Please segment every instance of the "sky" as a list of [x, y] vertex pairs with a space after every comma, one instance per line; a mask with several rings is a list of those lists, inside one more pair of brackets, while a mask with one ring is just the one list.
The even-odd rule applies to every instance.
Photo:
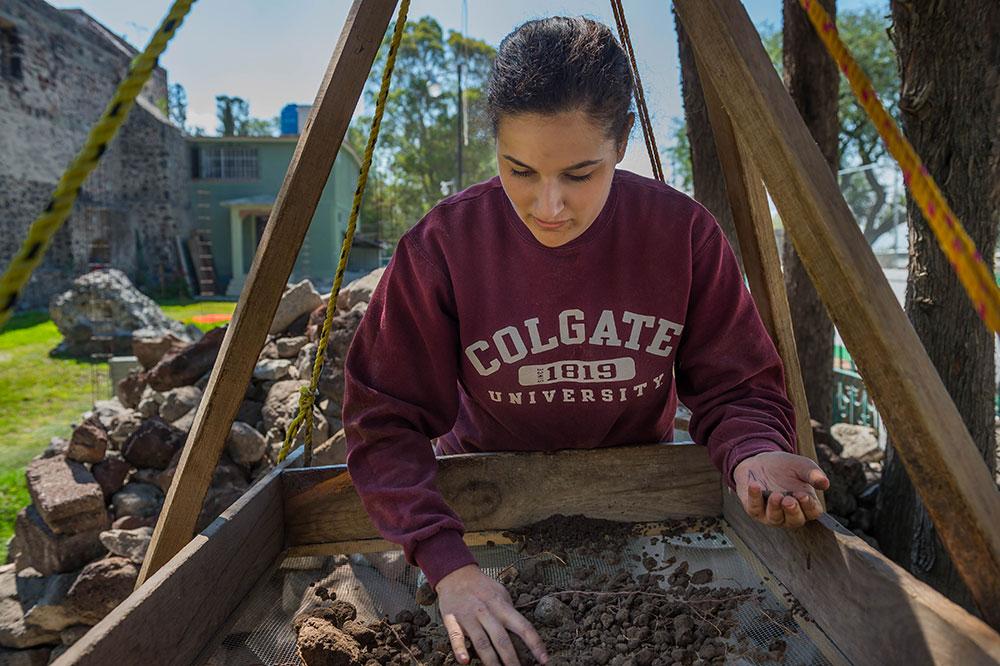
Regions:
[[[168, 73], [169, 80], [184, 85], [188, 98], [188, 123], [215, 134], [215, 95], [223, 94], [238, 96], [249, 102], [251, 115], [267, 118], [276, 116], [286, 103], [312, 103], [351, 4], [346, 0], [199, 0], [159, 61]], [[672, 119], [682, 116], [676, 36], [668, 0], [624, 0], [625, 10], [657, 142], [661, 148], [671, 143]], [[610, 3], [603, 0], [468, 0], [468, 33], [495, 46], [505, 35], [525, 20], [554, 15], [585, 15], [614, 26]], [[171, 4], [169, 0], [78, 0], [68, 3], [54, 0], [56, 7], [79, 7], [141, 50]], [[447, 30], [461, 30], [462, 0], [411, 0], [410, 19], [431, 15]], [[757, 27], [781, 25], [781, 0], [745, 0], [746, 9]], [[652, 174], [642, 138], [637, 128], [621, 167], [647, 175]], [[887, 9], [888, 0], [838, 0], [838, 11], [873, 7]]]

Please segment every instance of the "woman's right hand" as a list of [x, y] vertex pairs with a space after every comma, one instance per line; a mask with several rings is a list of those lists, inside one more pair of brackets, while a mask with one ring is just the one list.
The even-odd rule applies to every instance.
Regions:
[[455, 656], [461, 664], [469, 664], [470, 658], [464, 638], [468, 637], [485, 666], [519, 666], [519, 660], [507, 631], [518, 635], [540, 664], [545, 664], [548, 660], [542, 640], [532, 625], [514, 608], [509, 594], [503, 585], [484, 574], [477, 565], [471, 564], [455, 570], [441, 579], [436, 587], [440, 612]]

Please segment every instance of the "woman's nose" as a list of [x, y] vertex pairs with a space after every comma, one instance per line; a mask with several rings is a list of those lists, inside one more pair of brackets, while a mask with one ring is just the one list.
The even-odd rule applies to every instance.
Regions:
[[561, 189], [556, 185], [543, 185], [536, 204], [536, 216], [540, 218], [544, 221], [557, 221], [564, 208], [564, 204]]

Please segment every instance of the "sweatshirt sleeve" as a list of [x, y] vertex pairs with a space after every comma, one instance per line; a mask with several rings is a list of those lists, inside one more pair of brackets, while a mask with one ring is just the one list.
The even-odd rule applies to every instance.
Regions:
[[407, 561], [422, 568], [432, 586], [457, 568], [477, 562], [461, 538], [465, 527], [446, 503], [435, 484], [437, 464], [430, 440], [450, 431], [457, 417], [458, 335], [450, 280], [408, 236], [404, 236], [378, 286], [353, 340], [345, 361], [345, 393], [343, 410], [348, 466], [352, 481], [373, 523], [383, 538], [402, 546]]
[[676, 378], [679, 398], [691, 410], [690, 433], [695, 442], [707, 446], [710, 457], [729, 485], [733, 486], [733, 469], [745, 458], [766, 451], [795, 451], [794, 409], [787, 398], [781, 360], [746, 287], [734, 253], [718, 226], [706, 211], [700, 213], [710, 218], [705, 241], [694, 251], [691, 295], [676, 362]]

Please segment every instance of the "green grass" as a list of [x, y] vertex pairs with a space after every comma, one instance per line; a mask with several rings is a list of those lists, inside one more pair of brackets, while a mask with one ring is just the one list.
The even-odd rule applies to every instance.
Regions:
[[[93, 363], [88, 360], [49, 357], [49, 353], [63, 338], [45, 312], [33, 312], [14, 316], [0, 332], [0, 563], [6, 558], [6, 542], [13, 530], [14, 516], [29, 501], [24, 479], [24, 468], [31, 458], [43, 451], [53, 436], [69, 437], [73, 423], [79, 422], [81, 414], [90, 409], [95, 399], [106, 399], [112, 395], [106, 363]], [[163, 302], [162, 306], [167, 315], [190, 324], [193, 317], [203, 314], [232, 313], [235, 302], [172, 300]], [[221, 324], [217, 323], [195, 324], [204, 331]]]

